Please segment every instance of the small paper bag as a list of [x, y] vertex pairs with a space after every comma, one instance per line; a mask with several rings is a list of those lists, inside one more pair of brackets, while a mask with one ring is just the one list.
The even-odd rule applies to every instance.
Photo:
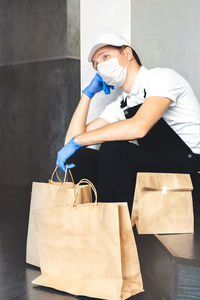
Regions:
[[189, 174], [165, 173], [146, 173], [138, 172], [137, 176], [131, 220], [132, 222], [132, 226], [136, 225], [139, 234], [159, 234], [182, 233], [194, 233], [194, 221], [193, 210], [192, 191], [193, 187], [190, 176]]
[[[28, 230], [26, 252], [26, 262], [39, 267], [40, 266], [35, 226], [33, 215], [33, 211], [36, 209], [41, 209], [64, 206], [73, 206], [75, 199], [75, 188], [76, 186], [72, 176], [72, 182], [65, 182], [66, 174], [65, 175], [64, 182], [59, 182], [53, 181], [53, 176], [57, 168], [53, 172], [51, 179], [48, 183], [36, 182], [32, 182], [31, 205], [30, 203], [29, 221]], [[77, 197], [76, 202], [80, 204], [92, 201], [91, 188], [88, 184], [78, 186]]]

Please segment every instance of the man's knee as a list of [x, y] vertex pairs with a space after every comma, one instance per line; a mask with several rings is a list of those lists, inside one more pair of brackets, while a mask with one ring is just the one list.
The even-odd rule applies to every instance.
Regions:
[[125, 156], [129, 148], [129, 143], [126, 141], [113, 141], [109, 142], [105, 142], [101, 144], [99, 151], [99, 156], [100, 160], [107, 161], [112, 161], [118, 159], [122, 159], [123, 161], [124, 154]]
[[81, 162], [85, 163], [89, 163], [89, 162], [97, 160], [98, 151], [96, 150], [84, 147], [78, 149], [78, 151], [73, 155], [69, 158], [68, 162], [71, 163], [79, 164]]

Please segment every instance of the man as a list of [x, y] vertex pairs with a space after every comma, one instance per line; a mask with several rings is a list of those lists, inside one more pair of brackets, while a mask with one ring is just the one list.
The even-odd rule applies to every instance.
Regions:
[[[65, 172], [67, 162], [68, 168], [77, 167], [73, 170], [81, 177], [89, 177], [97, 184], [99, 199], [104, 202], [127, 201], [131, 212], [137, 171], [154, 172], [165, 172], [196, 173], [200, 166], [200, 105], [189, 84], [184, 78], [171, 69], [165, 68], [157, 68], [148, 70], [141, 64], [140, 60], [131, 45], [121, 36], [110, 33], [102, 36], [95, 42], [89, 54], [88, 59], [92, 64], [97, 73], [89, 86], [84, 89], [79, 103], [74, 113], [66, 135], [66, 145], [58, 152], [57, 161], [57, 166]], [[107, 106], [98, 118], [86, 125], [86, 121], [91, 99], [97, 93], [103, 91], [107, 95], [116, 87], [122, 88], [122, 94], [118, 99]], [[99, 151], [88, 149], [83, 146], [102, 144]]]

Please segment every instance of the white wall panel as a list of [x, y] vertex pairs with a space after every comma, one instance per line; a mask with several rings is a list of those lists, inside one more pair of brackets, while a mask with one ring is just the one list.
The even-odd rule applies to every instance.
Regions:
[[132, 43], [139, 55], [143, 64], [148, 68], [159, 67], [168, 67], [174, 69], [188, 80], [199, 100], [200, 100], [200, 16], [200, 1], [196, 0], [141, 0], [132, 0], [132, 24], [131, 28], [132, 36]]
[[[81, 31], [81, 90], [88, 85], [96, 72], [92, 69], [92, 65], [87, 61], [87, 57], [89, 52], [91, 48], [91, 45], [96, 38], [103, 33], [107, 32], [112, 31], [124, 36], [129, 42], [131, 38], [131, 1], [129, 0], [85, 0], [81, 0], [80, 3], [81, 19], [81, 23], [80, 27]], [[91, 103], [88, 117], [88, 121], [97, 118], [101, 112], [106, 105], [108, 103], [116, 99], [119, 93], [119, 90], [114, 90], [111, 95], [107, 96], [103, 92], [96, 94]]]

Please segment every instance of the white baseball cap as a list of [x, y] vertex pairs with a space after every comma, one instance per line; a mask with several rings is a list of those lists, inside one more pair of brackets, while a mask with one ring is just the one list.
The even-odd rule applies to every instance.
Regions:
[[92, 60], [92, 58], [95, 52], [100, 48], [107, 45], [116, 46], [125, 46], [123, 45], [129, 46], [132, 48], [131, 44], [123, 37], [115, 33], [106, 33], [102, 35], [97, 39], [96, 39], [92, 46], [88, 56], [88, 61], [91, 62]]

